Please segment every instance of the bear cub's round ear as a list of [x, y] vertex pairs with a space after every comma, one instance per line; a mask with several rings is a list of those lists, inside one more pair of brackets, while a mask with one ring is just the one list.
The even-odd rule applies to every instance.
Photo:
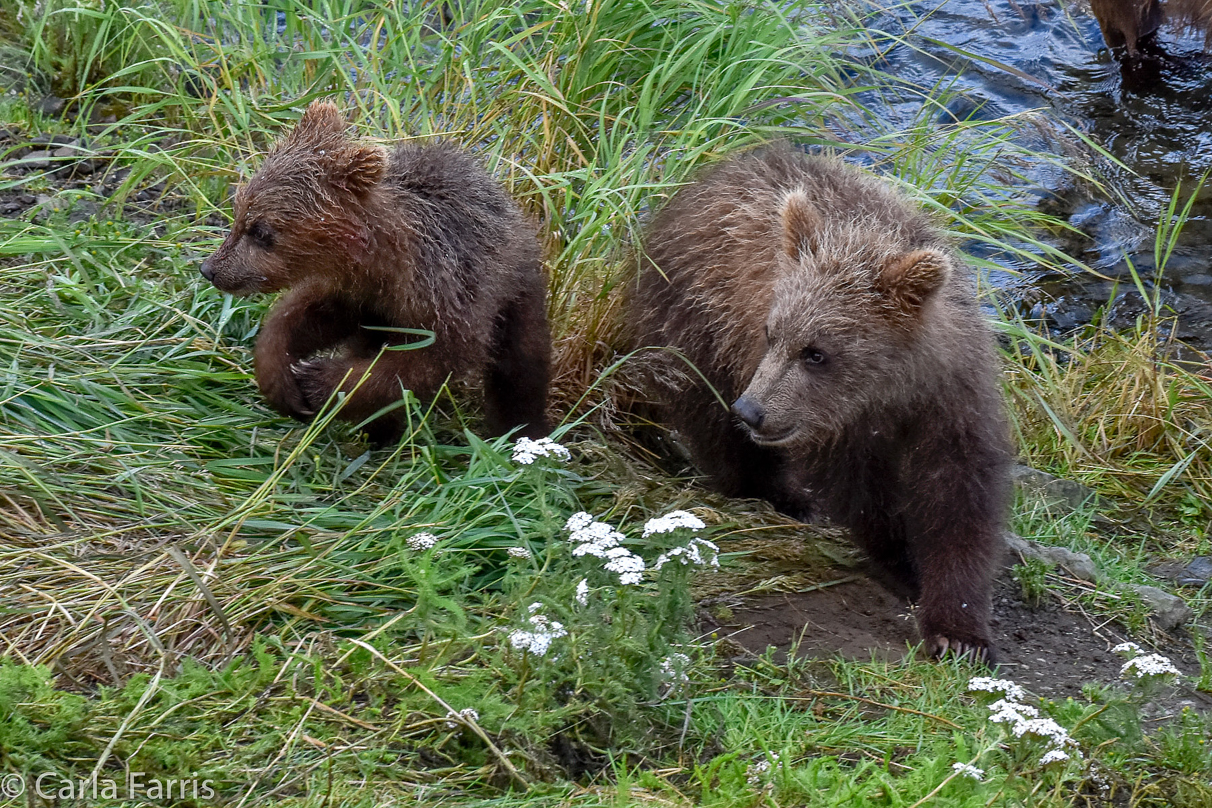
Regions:
[[780, 212], [783, 236], [783, 250], [788, 257], [798, 261], [803, 256], [817, 250], [822, 223], [820, 215], [812, 204], [804, 190], [797, 188], [789, 193], [785, 198]]
[[331, 161], [328, 172], [328, 180], [334, 186], [355, 194], [364, 192], [380, 182], [386, 174], [387, 164], [387, 153], [383, 147], [365, 143], [350, 143], [347, 147], [335, 150], [330, 155]]
[[928, 299], [946, 283], [951, 271], [951, 259], [943, 252], [933, 249], [919, 249], [890, 258], [885, 262], [876, 280], [876, 287], [904, 314], [915, 314]]
[[287, 138], [288, 142], [299, 144], [333, 140], [335, 138], [344, 138], [348, 124], [338, 107], [330, 101], [318, 100], [311, 103]]

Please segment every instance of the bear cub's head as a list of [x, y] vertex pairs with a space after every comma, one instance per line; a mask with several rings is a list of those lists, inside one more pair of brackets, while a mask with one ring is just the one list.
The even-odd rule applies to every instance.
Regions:
[[315, 101], [307, 109], [293, 131], [270, 151], [257, 173], [236, 192], [232, 229], [218, 250], [200, 266], [202, 275], [222, 291], [238, 294], [275, 291], [289, 287], [302, 280], [348, 273], [368, 255], [372, 239], [367, 212], [371, 195], [386, 173], [388, 153], [380, 146], [352, 140], [346, 135], [347, 124], [337, 107], [329, 102]]
[[[836, 436], [869, 414], [873, 406], [885, 406], [919, 387], [923, 353], [931, 350], [923, 333], [952, 269], [949, 255], [935, 248], [905, 249], [906, 238], [893, 222], [881, 230], [869, 221], [826, 221], [801, 189], [787, 195], [780, 208], [782, 241], [772, 303], [764, 320], [764, 352], [746, 389], [732, 407], [758, 444], [789, 449], [807, 448]], [[889, 204], [902, 206], [906, 203], [890, 197]]]

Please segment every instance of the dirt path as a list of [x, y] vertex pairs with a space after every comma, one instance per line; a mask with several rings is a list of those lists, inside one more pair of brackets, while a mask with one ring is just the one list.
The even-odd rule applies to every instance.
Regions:
[[[723, 621], [705, 615], [702, 628], [733, 640], [752, 653], [761, 653], [770, 645], [786, 651], [796, 644], [797, 655], [819, 657], [839, 656], [855, 660], [903, 658], [917, 641], [910, 605], [865, 576], [841, 570], [831, 579], [848, 581], [809, 592], [768, 594], [744, 600]], [[1118, 682], [1123, 659], [1110, 651], [1111, 646], [1130, 638], [1119, 625], [1091, 618], [1051, 602], [1032, 610], [1018, 598], [1019, 588], [1007, 570], [997, 583], [992, 623], [1002, 662], [998, 674], [1013, 679], [1039, 696], [1055, 699], [1081, 696], [1082, 685], [1093, 682], [1107, 684]], [[1199, 675], [1199, 662], [1190, 643], [1177, 637], [1156, 650], [1170, 657], [1185, 675]], [[1178, 709], [1187, 705], [1212, 712], [1212, 695], [1183, 688], [1165, 706]]]

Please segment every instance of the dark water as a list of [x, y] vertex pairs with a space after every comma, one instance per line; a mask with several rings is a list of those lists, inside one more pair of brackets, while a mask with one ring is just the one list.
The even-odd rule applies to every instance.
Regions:
[[[1184, 204], [1212, 163], [1212, 59], [1202, 53], [1202, 38], [1162, 31], [1152, 54], [1122, 64], [1105, 48], [1096, 20], [1076, 1], [940, 0], [885, 14], [878, 22], [910, 32], [906, 43], [891, 49], [884, 68], [923, 87], [949, 86], [960, 95], [949, 107], [956, 116], [990, 118], [1040, 109], [1060, 125], [1052, 144], [1064, 153], [1067, 140], [1076, 154], [1085, 154], [1105, 187], [1103, 192], [1042, 166], [1033, 178], [1045, 188], [1040, 204], [1078, 229], [1082, 235], [1060, 237], [1054, 243], [1101, 274], [1129, 283], [1128, 260], [1144, 278], [1157, 280], [1166, 303], [1179, 314], [1179, 336], [1204, 349], [1212, 347], [1212, 180], [1200, 191], [1161, 274], [1156, 271], [1155, 244], [1159, 221], [1165, 222], [1176, 185]], [[1026, 269], [1034, 291], [1021, 304], [1024, 312], [1063, 332], [1086, 321], [1116, 294], [1110, 310], [1115, 319], [1129, 322], [1141, 309], [1139, 296], [1085, 272], [1056, 276]], [[1118, 167], [1064, 129], [1064, 124], [1083, 134], [1125, 166]]]

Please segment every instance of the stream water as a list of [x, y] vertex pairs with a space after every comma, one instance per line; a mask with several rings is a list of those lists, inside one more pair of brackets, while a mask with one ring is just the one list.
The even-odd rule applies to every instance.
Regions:
[[1143, 277], [1159, 282], [1166, 305], [1179, 315], [1178, 337], [1203, 350], [1212, 349], [1212, 179], [1200, 192], [1161, 275], [1157, 275], [1154, 248], [1159, 219], [1164, 221], [1175, 187], [1181, 184], [1183, 203], [1212, 165], [1212, 58], [1202, 53], [1203, 38], [1162, 31], [1151, 54], [1121, 63], [1105, 48], [1097, 22], [1083, 4], [1074, 1], [934, 0], [887, 12], [883, 20], [910, 32], [905, 43], [889, 51], [884, 67], [900, 78], [925, 87], [948, 85], [959, 93], [957, 115], [990, 118], [1038, 109], [1082, 132], [1124, 166], [1099, 160], [1107, 193], [1096, 193], [1056, 172], [1043, 178], [1044, 185], [1053, 183], [1041, 204], [1084, 234], [1066, 238], [1056, 245], [1119, 285], [1086, 272], [1059, 275], [1027, 270], [1035, 293], [1022, 297], [1023, 312], [1062, 332], [1089, 321], [1098, 308], [1111, 301], [1110, 314], [1117, 323], [1128, 324], [1142, 310], [1141, 299], [1131, 288], [1129, 261]]

